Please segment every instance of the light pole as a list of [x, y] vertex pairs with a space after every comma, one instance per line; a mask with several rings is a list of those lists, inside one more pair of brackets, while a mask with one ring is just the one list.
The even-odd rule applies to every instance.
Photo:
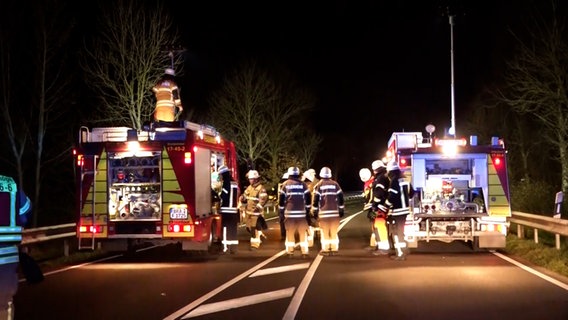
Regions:
[[451, 52], [451, 126], [448, 133], [454, 137], [454, 140], [456, 136], [455, 117], [455, 104], [454, 81], [454, 62], [453, 41], [453, 37], [454, 15], [449, 14], [450, 33], [451, 43], [450, 54]]

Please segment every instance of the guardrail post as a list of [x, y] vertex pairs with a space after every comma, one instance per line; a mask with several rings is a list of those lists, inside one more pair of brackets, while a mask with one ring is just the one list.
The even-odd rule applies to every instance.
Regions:
[[519, 239], [523, 239], [524, 237], [524, 228], [521, 224], [517, 224], [517, 236]]
[[[555, 209], [553, 217], [557, 219], [561, 219], [561, 208], [563, 200], [563, 192], [561, 191], [556, 193], [555, 202]], [[561, 245], [560, 240], [560, 236], [559, 234], [555, 234], [555, 240], [556, 250], [560, 250]]]
[[538, 229], [535, 228], [534, 231], [534, 242], [538, 244], [539, 243], [538, 238]]

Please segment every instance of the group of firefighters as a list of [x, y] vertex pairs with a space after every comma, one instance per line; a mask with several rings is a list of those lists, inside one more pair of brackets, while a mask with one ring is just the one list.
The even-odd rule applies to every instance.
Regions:
[[[320, 230], [321, 255], [333, 255], [337, 253], [339, 248], [338, 230], [340, 218], [344, 216], [344, 202], [343, 191], [337, 182], [332, 179], [331, 169], [327, 167], [322, 168], [319, 175], [320, 179], [316, 178], [315, 169], [308, 169], [300, 178], [300, 168], [291, 166], [284, 175], [283, 180], [278, 188], [277, 204], [281, 226], [281, 235], [284, 240], [285, 248], [289, 257], [293, 257], [297, 242], [303, 259], [308, 256], [309, 249], [313, 244], [315, 229]], [[238, 245], [237, 230], [239, 221], [243, 221], [250, 236], [250, 250], [254, 251], [260, 248], [262, 241], [267, 236], [262, 232], [268, 228], [264, 217], [264, 212], [268, 199], [268, 193], [260, 180], [260, 176], [257, 170], [250, 170], [247, 174], [249, 184], [239, 196], [239, 189], [236, 182], [232, 178], [226, 166], [221, 166], [218, 171], [221, 178], [222, 187], [220, 191], [221, 202], [220, 207], [222, 218], [224, 253], [236, 254]]]
[[371, 223], [371, 231], [370, 246], [374, 249], [373, 255], [388, 255], [390, 250], [394, 248], [395, 254], [390, 257], [398, 261], [406, 260], [407, 253], [407, 247], [404, 238], [404, 227], [407, 216], [409, 212], [410, 200], [414, 194], [414, 190], [411, 184], [406, 180], [399, 167], [395, 162], [389, 162], [386, 166], [382, 160], [375, 160], [371, 165], [373, 172], [365, 168], [361, 169], [359, 173], [361, 179], [364, 183], [364, 196], [365, 200], [364, 209], [367, 213], [367, 217]]
[[[313, 244], [315, 232], [319, 231], [321, 247], [320, 255], [337, 255], [339, 248], [338, 232], [340, 221], [345, 212], [344, 194], [338, 182], [332, 179], [332, 173], [329, 167], [321, 168], [318, 180], [314, 169], [306, 170], [301, 177], [299, 167], [290, 167], [284, 175], [278, 187], [277, 206], [286, 253], [289, 257], [293, 257], [297, 245], [303, 258], [307, 257]], [[404, 225], [409, 212], [410, 200], [414, 194], [413, 186], [407, 181], [397, 164], [391, 161], [387, 166], [380, 159], [372, 162], [372, 172], [368, 169], [361, 169], [359, 173], [364, 185], [364, 208], [371, 223], [370, 245], [374, 255], [388, 255], [393, 250], [392, 260], [405, 261], [408, 253], [404, 235]], [[250, 250], [257, 250], [266, 236], [263, 232], [267, 227], [264, 217], [265, 206], [268, 201], [268, 194], [261, 182], [259, 172], [251, 169], [247, 174], [249, 184], [239, 197], [238, 185], [232, 179], [226, 167], [222, 166], [219, 170], [224, 182], [220, 197], [228, 199], [220, 204], [223, 222], [225, 251], [235, 254], [238, 242], [237, 229], [239, 221], [243, 221], [250, 236]]]

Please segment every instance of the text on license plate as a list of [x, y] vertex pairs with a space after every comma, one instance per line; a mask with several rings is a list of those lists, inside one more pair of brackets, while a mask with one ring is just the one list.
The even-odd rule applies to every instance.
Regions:
[[173, 207], [175, 208], [170, 208], [170, 219], [181, 219], [179, 220], [187, 219], [188, 215], [187, 210], [187, 208], [177, 208]]

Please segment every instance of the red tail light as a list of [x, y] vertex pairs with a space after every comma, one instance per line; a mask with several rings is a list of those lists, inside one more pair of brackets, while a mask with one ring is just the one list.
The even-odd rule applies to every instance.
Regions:
[[179, 232], [189, 232], [192, 230], [192, 226], [191, 224], [177, 223], [172, 223], [168, 225], [168, 232], [178, 233]]

